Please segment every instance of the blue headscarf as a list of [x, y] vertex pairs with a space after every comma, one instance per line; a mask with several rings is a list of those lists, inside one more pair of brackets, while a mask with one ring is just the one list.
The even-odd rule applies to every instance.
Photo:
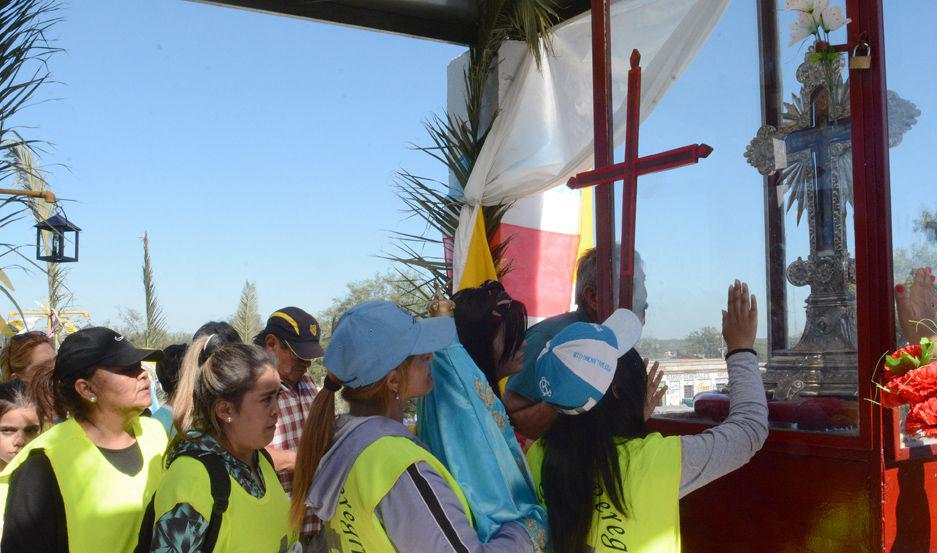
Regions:
[[479, 538], [486, 543], [505, 522], [517, 522], [526, 528], [537, 550], [542, 550], [546, 541], [546, 514], [537, 501], [527, 464], [502, 403], [491, 389], [484, 375], [460, 343], [456, 343], [436, 353], [431, 365], [434, 387], [432, 392], [420, 400], [418, 407], [418, 437], [447, 468], [459, 483], [471, 508]]

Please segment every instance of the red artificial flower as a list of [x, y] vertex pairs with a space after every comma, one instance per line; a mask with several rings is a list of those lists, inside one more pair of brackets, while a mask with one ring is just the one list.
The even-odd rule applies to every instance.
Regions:
[[937, 395], [937, 360], [921, 367], [909, 371], [905, 374], [888, 381], [885, 386], [887, 390], [883, 393], [881, 402], [884, 407], [893, 408], [906, 403], [912, 405], [920, 403]]
[[929, 362], [929, 347], [926, 352], [919, 343], [913, 345], [909, 345], [894, 352], [885, 359], [885, 379], [886, 383], [905, 374], [909, 371]]
[[912, 405], [905, 421], [905, 431], [912, 434], [920, 432], [929, 437], [937, 437], [937, 397], [931, 397], [928, 400]]

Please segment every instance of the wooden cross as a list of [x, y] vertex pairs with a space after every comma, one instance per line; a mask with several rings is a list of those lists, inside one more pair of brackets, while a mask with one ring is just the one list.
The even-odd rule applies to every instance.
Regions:
[[[628, 73], [626, 120], [625, 160], [617, 164], [612, 163], [612, 112], [608, 108], [610, 96], [610, 68], [608, 64], [608, 0], [593, 0], [592, 8], [593, 26], [593, 56], [596, 169], [575, 175], [566, 184], [573, 189], [596, 186], [596, 231], [599, 266], [597, 272], [598, 300], [598, 320], [603, 320], [612, 313], [611, 243], [613, 214], [611, 184], [619, 180], [623, 181], [619, 303], [619, 307], [632, 308], [633, 295], [634, 259], [637, 182], [638, 176], [667, 170], [696, 163], [714, 150], [706, 144], [695, 144], [643, 157], [638, 156], [641, 84], [640, 52], [633, 50], [630, 60], [631, 68]], [[606, 36], [604, 40], [596, 41], [596, 18], [602, 19]], [[597, 57], [605, 58], [604, 75], [598, 71]], [[598, 97], [603, 91], [605, 104], [600, 106]], [[605, 15], [596, 13], [603, 10]]]
[[813, 170], [815, 197], [815, 204], [809, 216], [813, 218], [814, 252], [825, 252], [834, 251], [836, 242], [835, 235], [844, 233], [844, 229], [837, 228], [836, 221], [843, 219], [834, 214], [832, 168], [835, 161], [832, 151], [833, 144], [839, 142], [849, 142], [851, 138], [851, 125], [848, 115], [839, 120], [831, 120], [828, 90], [821, 87], [811, 102], [811, 126], [805, 129], [793, 132], [784, 137], [788, 155], [803, 152], [809, 152], [809, 164]]

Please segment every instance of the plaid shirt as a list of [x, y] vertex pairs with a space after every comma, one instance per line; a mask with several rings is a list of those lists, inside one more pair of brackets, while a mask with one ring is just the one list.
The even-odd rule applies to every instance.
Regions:
[[[291, 388], [282, 384], [278, 400], [280, 415], [276, 428], [275, 434], [270, 446], [276, 449], [297, 452], [299, 445], [303, 427], [317, 392], [317, 387], [309, 375], [305, 374], [295, 387]], [[302, 535], [307, 536], [319, 529], [319, 522], [310, 511], [308, 511], [303, 526]], [[278, 478], [287, 494], [291, 494], [293, 471], [277, 471]]]

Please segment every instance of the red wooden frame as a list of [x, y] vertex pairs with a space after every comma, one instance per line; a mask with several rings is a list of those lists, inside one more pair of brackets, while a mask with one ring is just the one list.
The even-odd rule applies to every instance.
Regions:
[[[599, 170], [614, 164], [614, 137], [611, 122], [613, 118], [610, 64], [611, 41], [610, 24], [610, 0], [591, 0], [592, 60], [593, 83], [594, 145], [594, 169]], [[614, 211], [614, 188], [610, 182], [595, 187], [594, 198], [596, 226], [597, 286], [598, 314], [599, 321], [606, 318], [612, 313], [614, 280], [612, 271], [614, 239], [611, 229], [615, 220]], [[609, 229], [606, 233], [600, 229]]]
[[[858, 356], [859, 432], [854, 436], [772, 429], [763, 450], [747, 466], [687, 497], [681, 504], [682, 530], [688, 551], [809, 550], [868, 551], [914, 551], [937, 550], [937, 532], [931, 529], [930, 514], [937, 509], [937, 446], [901, 447], [898, 412], [884, 409], [872, 401], [876, 388], [873, 379], [881, 376], [877, 369], [882, 354], [895, 348], [895, 322], [892, 270], [891, 205], [887, 135], [883, 8], [882, 0], [845, 0], [851, 22], [847, 28], [847, 43], [836, 50], [849, 52], [858, 42], [867, 42], [875, 53], [870, 70], [850, 70], [854, 197]], [[705, 422], [658, 417], [651, 420], [651, 428], [666, 434], [699, 433], [712, 425]], [[776, 12], [775, 0], [760, 0], [759, 15], [765, 18]], [[831, 513], [845, 517], [845, 527], [822, 527]], [[738, 507], [740, 514], [728, 514], [712, 507], [728, 502]], [[777, 89], [763, 92], [762, 102], [772, 102]], [[753, 517], [759, 522], [753, 530], [746, 522]], [[771, 110], [765, 109], [766, 122]]]
[[[881, 443], [881, 409], [869, 400], [873, 397], [873, 374], [882, 354], [894, 348], [893, 282], [891, 275], [891, 240], [890, 193], [888, 177], [887, 123], [885, 116], [884, 55], [874, 56], [872, 69], [851, 72], [850, 98], [851, 102], [853, 150], [855, 253], [857, 272], [857, 325], [859, 350], [858, 354], [859, 434], [854, 436], [776, 429], [771, 432], [765, 448], [782, 451], [796, 451], [805, 446], [864, 451], [879, 448]], [[847, 0], [847, 13], [853, 21], [847, 26], [848, 44], [868, 41], [874, 52], [883, 52], [881, 5], [875, 0]], [[701, 431], [711, 425], [655, 417], [651, 422], [652, 428], [668, 433], [691, 433]]]

